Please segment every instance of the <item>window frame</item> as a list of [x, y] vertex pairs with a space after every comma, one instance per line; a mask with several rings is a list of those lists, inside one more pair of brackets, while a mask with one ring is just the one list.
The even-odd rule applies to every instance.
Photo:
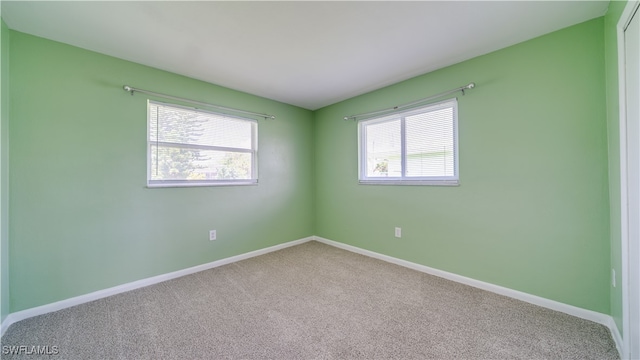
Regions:
[[[459, 186], [459, 166], [458, 115], [458, 105], [457, 98], [453, 98], [442, 101], [414, 108], [408, 110], [366, 119], [359, 120], [357, 125], [358, 139], [358, 180], [359, 184], [389, 185], [420, 185], [443, 186]], [[439, 110], [450, 107], [453, 109], [453, 130], [454, 172], [453, 176], [430, 176], [420, 177], [406, 176], [406, 135], [405, 118], [411, 116]], [[367, 149], [366, 126], [371, 125], [378, 124], [400, 120], [401, 156], [401, 172], [403, 174], [399, 177], [371, 177], [367, 176]]]
[[[147, 102], [147, 143], [146, 147], [147, 153], [147, 176], [146, 187], [151, 188], [192, 187], [209, 187], [224, 186], [247, 185], [258, 185], [258, 120], [212, 111], [204, 109], [148, 99]], [[194, 180], [152, 180], [152, 145], [156, 145], [160, 142], [151, 140], [151, 106], [155, 105], [164, 106], [218, 116], [244, 121], [251, 123], [251, 149], [247, 149], [228, 147], [209, 145], [200, 145], [181, 143], [170, 143], [178, 147], [193, 149], [227, 151], [251, 154], [251, 179], [216, 179]]]

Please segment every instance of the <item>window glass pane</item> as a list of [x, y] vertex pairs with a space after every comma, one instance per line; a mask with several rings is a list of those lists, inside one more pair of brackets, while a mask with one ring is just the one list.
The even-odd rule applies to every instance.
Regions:
[[360, 122], [358, 129], [360, 166], [359, 179], [361, 183], [380, 184], [435, 185], [458, 185], [457, 100], [453, 99], [394, 114], [383, 115], [379, 118]]
[[454, 129], [453, 108], [446, 108], [411, 116], [405, 117], [406, 141], [406, 177], [421, 177], [454, 176], [455, 163], [454, 142]]
[[242, 120], [215, 114], [157, 104], [151, 104], [149, 117], [150, 121], [150, 141], [155, 141], [188, 144], [248, 149], [252, 149], [252, 121]]
[[151, 180], [186, 180], [190, 181], [207, 180], [223, 180], [252, 179], [252, 158], [251, 153], [245, 152], [206, 150], [165, 146], [157, 146], [151, 143]]
[[401, 177], [401, 166], [401, 120], [396, 120], [374, 124], [365, 125], [366, 137], [366, 161], [367, 167], [366, 172], [368, 177]]
[[257, 183], [256, 147], [257, 122], [252, 120], [232, 117], [198, 110], [148, 101], [148, 122], [149, 130], [148, 185], [153, 186], [196, 186], [234, 183], [249, 184]]

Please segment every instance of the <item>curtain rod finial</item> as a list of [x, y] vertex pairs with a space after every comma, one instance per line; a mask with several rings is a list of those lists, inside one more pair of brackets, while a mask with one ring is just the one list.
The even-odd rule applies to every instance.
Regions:
[[466, 88], [471, 89], [475, 88], [475, 83], [471, 82], [473, 83], [469, 83]]
[[130, 92], [132, 91], [132, 88], [130, 86], [126, 85], [124, 85], [123, 88], [125, 91]]

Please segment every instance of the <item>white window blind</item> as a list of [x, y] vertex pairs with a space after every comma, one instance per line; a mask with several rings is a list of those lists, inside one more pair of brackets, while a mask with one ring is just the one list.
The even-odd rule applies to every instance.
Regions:
[[257, 124], [255, 120], [241, 118], [173, 105], [148, 101], [148, 186], [195, 186], [218, 185], [253, 184], [257, 183]]
[[427, 185], [458, 185], [457, 100], [452, 99], [443, 102], [400, 113], [359, 122], [359, 179], [361, 183]]

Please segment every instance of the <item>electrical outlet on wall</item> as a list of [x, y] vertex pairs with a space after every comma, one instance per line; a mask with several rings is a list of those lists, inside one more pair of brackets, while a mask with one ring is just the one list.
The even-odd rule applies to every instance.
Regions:
[[212, 241], [217, 239], [217, 234], [216, 230], [210, 230], [209, 233], [209, 240]]
[[399, 227], [395, 227], [395, 237], [397, 238], [401, 238], [402, 234], [401, 235], [402, 229]]

